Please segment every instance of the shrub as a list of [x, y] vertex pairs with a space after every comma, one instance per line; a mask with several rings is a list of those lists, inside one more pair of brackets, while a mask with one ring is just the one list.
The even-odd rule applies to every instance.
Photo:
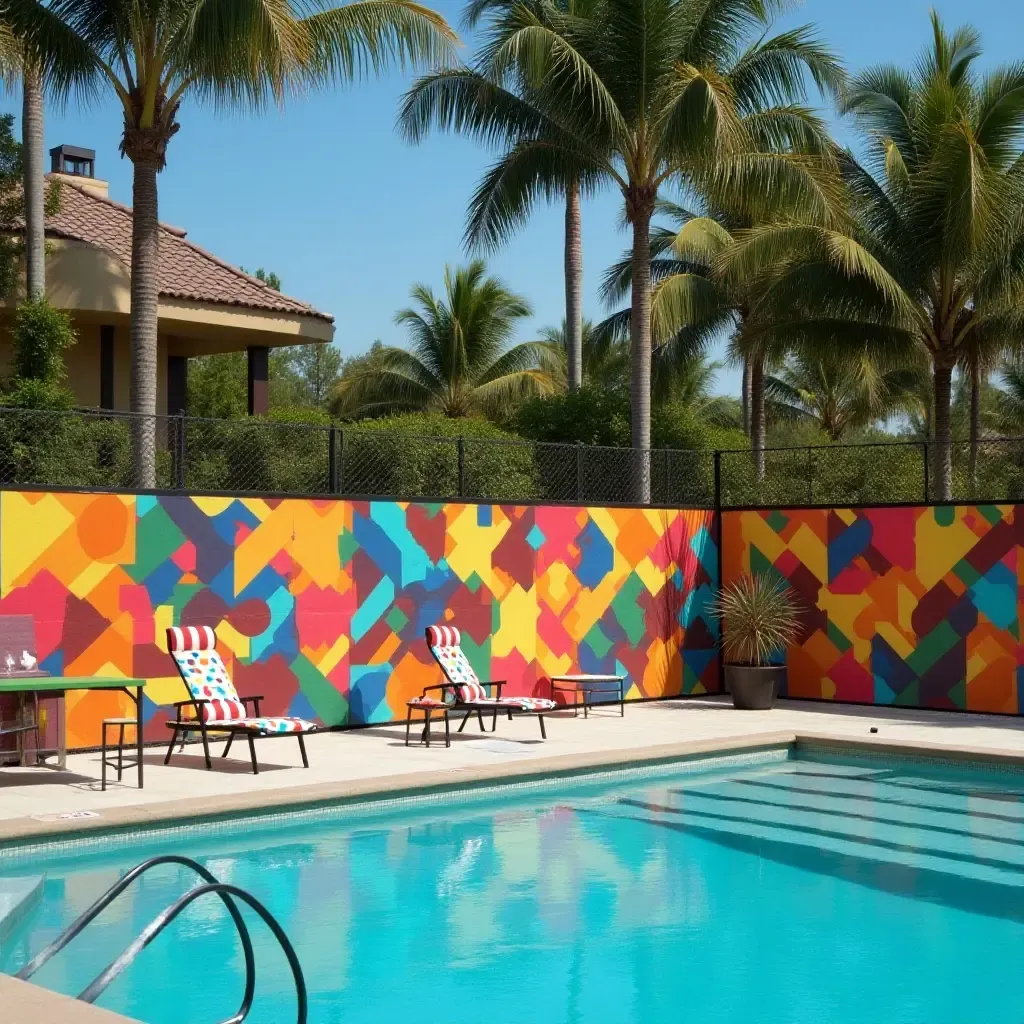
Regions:
[[77, 339], [70, 317], [65, 313], [55, 308], [44, 300], [24, 302], [16, 311], [13, 337], [14, 355], [13, 366], [15, 378], [19, 378], [56, 384], [66, 376], [63, 354]]

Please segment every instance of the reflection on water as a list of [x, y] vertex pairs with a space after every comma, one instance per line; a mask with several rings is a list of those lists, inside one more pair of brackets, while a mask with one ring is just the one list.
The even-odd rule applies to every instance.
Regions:
[[[618, 1024], [659, 1024], [664, 1021], [850, 1024], [1021, 1021], [1024, 1012], [1011, 984], [1024, 941], [1024, 801], [1022, 779], [921, 774], [918, 769], [791, 762], [718, 776], [693, 776], [599, 791], [568, 789], [557, 801], [441, 808], [402, 819], [213, 838], [185, 849], [221, 879], [250, 890], [278, 916], [299, 952], [311, 992], [311, 1021], [381, 1024], [423, 1019], [451, 1024]], [[156, 1024], [213, 1021], [232, 1013], [241, 990], [241, 958], [230, 922], [218, 899], [195, 903], [104, 997], [103, 1004]], [[101, 918], [84, 942], [49, 966], [40, 982], [76, 993], [159, 911], [191, 884], [184, 871], [170, 868], [146, 876]], [[47, 866], [45, 902], [0, 952], [2, 969], [14, 971], [132, 865], [157, 849]], [[254, 1022], [294, 1020], [289, 971], [273, 940], [254, 923], [259, 975]]]

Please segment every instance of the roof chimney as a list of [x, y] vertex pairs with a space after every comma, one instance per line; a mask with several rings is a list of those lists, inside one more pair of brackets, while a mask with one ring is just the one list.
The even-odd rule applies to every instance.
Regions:
[[103, 198], [108, 198], [108, 182], [95, 177], [95, 151], [65, 144], [51, 149], [51, 175], [73, 183], [85, 191]]

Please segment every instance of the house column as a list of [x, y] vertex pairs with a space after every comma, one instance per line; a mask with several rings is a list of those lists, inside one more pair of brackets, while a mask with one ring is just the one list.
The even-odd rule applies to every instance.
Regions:
[[167, 366], [167, 414], [176, 415], [185, 410], [187, 398], [187, 379], [188, 359], [184, 356], [169, 355]]
[[115, 330], [112, 325], [101, 325], [100, 330], [100, 372], [99, 405], [101, 409], [110, 410], [115, 409], [114, 398], [114, 352]]
[[269, 368], [269, 350], [267, 346], [248, 346], [248, 415], [265, 415], [269, 408], [268, 384]]

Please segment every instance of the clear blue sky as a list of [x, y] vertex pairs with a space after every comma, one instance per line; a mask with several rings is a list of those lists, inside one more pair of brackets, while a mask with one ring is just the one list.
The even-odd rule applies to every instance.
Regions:
[[[190, 104], [180, 112], [181, 130], [170, 143], [168, 165], [159, 178], [161, 220], [186, 228], [190, 239], [234, 264], [277, 271], [287, 292], [336, 316], [336, 341], [345, 357], [363, 351], [377, 338], [389, 344], [404, 344], [403, 332], [391, 322], [394, 312], [407, 303], [410, 285], [419, 281], [440, 289], [444, 264], [467, 259], [461, 244], [467, 198], [494, 155], [459, 137], [438, 134], [416, 147], [403, 143], [394, 130], [396, 107], [412, 76], [395, 74], [289, 103], [286, 109], [258, 116], [222, 114]], [[780, 25], [812, 23], [853, 71], [884, 60], [910, 64], [928, 39], [927, 8], [936, 5], [950, 27], [968, 21], [982, 32], [986, 66], [1024, 58], [1024, 6], [1011, 0], [858, 0], [804, 0]], [[522, 328], [523, 341], [542, 325], [559, 323], [564, 309], [561, 208], [540, 208], [529, 226], [490, 261], [491, 270], [531, 301], [536, 316]], [[84, 110], [50, 111], [46, 126], [47, 148], [64, 142], [97, 150], [97, 175], [111, 181], [111, 198], [131, 203], [131, 165], [117, 153], [122, 124], [115, 103], [106, 102]], [[620, 199], [610, 192], [587, 202], [583, 209], [585, 314], [599, 320], [605, 313], [596, 296], [603, 269], [621, 254], [628, 240], [619, 227]], [[434, 6], [456, 25], [463, 5], [453, 0], [435, 0]], [[737, 393], [738, 374], [725, 370], [718, 379], [718, 391]], [[836, 126], [842, 141], [853, 141], [846, 127]], [[10, 98], [6, 106], [20, 114], [20, 103]]]

